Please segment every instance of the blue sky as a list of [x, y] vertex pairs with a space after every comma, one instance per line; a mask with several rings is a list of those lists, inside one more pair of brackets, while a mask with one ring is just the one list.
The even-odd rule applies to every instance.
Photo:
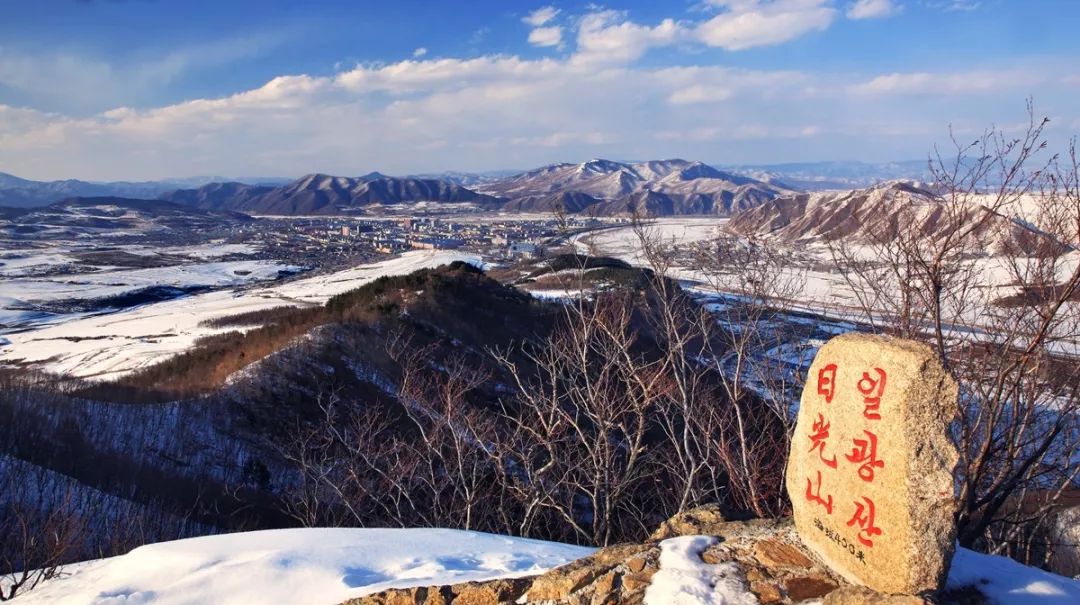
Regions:
[[1021, 126], [1028, 95], [1052, 121], [1053, 136], [1061, 141], [1080, 131], [1080, 36], [1080, 2], [1069, 0], [719, 0], [610, 2], [427, 1], [353, 2], [0, 0], [0, 170], [32, 178], [142, 179], [203, 174], [292, 176], [314, 171], [351, 175], [377, 170], [390, 173], [517, 168], [597, 157], [632, 159], [682, 157], [716, 163], [755, 163], [845, 159], [880, 160], [920, 158], [952, 128], [964, 138], [994, 123], [1009, 130]]

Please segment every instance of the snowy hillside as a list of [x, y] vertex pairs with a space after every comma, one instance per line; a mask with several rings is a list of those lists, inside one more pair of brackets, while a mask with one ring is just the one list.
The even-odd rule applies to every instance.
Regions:
[[1024, 222], [997, 213], [971, 200], [962, 200], [953, 205], [916, 184], [898, 181], [859, 190], [803, 194], [781, 197], [750, 208], [733, 216], [729, 224], [730, 230], [744, 235], [767, 236], [789, 241], [821, 242], [851, 236], [857, 241], [872, 242], [893, 240], [901, 233], [912, 233], [929, 241], [941, 240], [958, 229], [971, 232], [991, 254], [1033, 256], [1045, 247], [1057, 245], [1053, 240]]
[[595, 159], [579, 164], [555, 164], [483, 184], [482, 191], [512, 201], [505, 208], [529, 211], [548, 210], [556, 200], [570, 212], [580, 212], [584, 206], [597, 215], [624, 215], [638, 213], [650, 216], [694, 214], [728, 214], [733, 211], [753, 207], [791, 191], [754, 180], [747, 177], [720, 171], [703, 163], [676, 159], [631, 163]]
[[100, 605], [121, 603], [155, 605], [242, 605], [268, 603], [279, 605], [331, 605], [393, 587], [428, 586], [507, 577], [534, 575], [592, 553], [592, 549], [541, 541], [454, 530], [432, 529], [287, 529], [204, 537], [144, 546], [122, 556], [69, 566], [61, 579], [54, 580], [18, 599], [21, 604]]

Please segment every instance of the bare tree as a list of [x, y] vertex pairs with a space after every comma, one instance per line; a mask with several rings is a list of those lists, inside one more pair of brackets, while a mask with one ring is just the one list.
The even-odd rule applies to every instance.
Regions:
[[496, 354], [513, 379], [516, 387], [514, 409], [508, 408], [505, 417], [512, 427], [503, 459], [519, 471], [510, 472], [511, 490], [518, 495], [532, 522], [541, 510], [552, 512], [570, 527], [579, 540], [602, 546], [627, 533], [620, 525], [641, 525], [643, 512], [634, 506], [635, 491], [648, 469], [646, 438], [655, 404], [665, 386], [658, 371], [659, 362], [643, 357], [636, 346], [636, 334], [631, 325], [634, 308], [627, 292], [599, 293], [591, 304], [581, 303], [551, 339], [526, 354], [536, 372], [528, 372], [506, 352]]
[[970, 144], [955, 140], [949, 154], [935, 150], [930, 162], [933, 196], [932, 206], [910, 206], [894, 224], [874, 230], [865, 241], [845, 237], [831, 243], [832, 254], [859, 305], [862, 319], [875, 330], [929, 342], [962, 385], [954, 434], [961, 455], [957, 478], [959, 541], [964, 546], [982, 544], [991, 551], [1022, 555], [1027, 548], [1023, 536], [1040, 523], [1064, 491], [1077, 488], [1080, 404], [1080, 348], [1080, 267], [1075, 262], [1075, 247], [1080, 240], [1080, 196], [1077, 191], [1078, 162], [1074, 142], [1063, 157], [1047, 153], [1046, 120], [1037, 118], [1029, 103], [1029, 124], [1017, 137], [998, 129], [988, 130]]
[[[737, 237], [718, 228], [713, 237], [694, 244], [668, 239], [639, 219], [633, 228], [646, 265], [651, 269], [657, 300], [653, 303], [666, 354], [667, 366], [675, 383], [675, 402], [683, 435], [671, 435], [682, 478], [704, 472], [708, 479], [699, 485], [726, 488], [727, 494], [710, 493], [710, 498], [762, 516], [773, 516], [787, 509], [782, 491], [784, 458], [793, 424], [792, 398], [797, 398], [802, 374], [769, 355], [799, 340], [786, 322], [778, 321], [801, 289], [806, 277], [783, 251], [768, 242]], [[677, 275], [685, 267], [694, 267], [693, 276], [721, 300], [698, 306], [669, 275]]]
[[[12, 497], [17, 490], [22, 491], [15, 481], [40, 479], [29, 472], [22, 472], [10, 467], [5, 469], [7, 487], [4, 491], [7, 502], [0, 506], [0, 536], [4, 536], [0, 544], [0, 601], [10, 600], [35, 588], [58, 574], [62, 566], [81, 553], [88, 528], [77, 507], [75, 492], [69, 490], [64, 493], [60, 502], [32, 501], [15, 501]], [[36, 487], [43, 488], [43, 484], [39, 482]]]

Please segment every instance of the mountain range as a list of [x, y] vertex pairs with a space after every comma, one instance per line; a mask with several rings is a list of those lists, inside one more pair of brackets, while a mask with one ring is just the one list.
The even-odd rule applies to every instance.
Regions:
[[927, 160], [917, 160], [873, 163], [857, 161], [830, 161], [751, 165], [724, 165], [725, 170], [757, 179], [761, 181], [784, 187], [806, 191], [817, 191], [862, 188], [894, 180], [932, 181]]
[[206, 209], [241, 211], [266, 215], [319, 215], [348, 213], [369, 206], [421, 202], [467, 203], [496, 207], [500, 200], [447, 181], [429, 178], [389, 177], [376, 172], [358, 177], [345, 177], [320, 174], [311, 174], [279, 187], [262, 186], [239, 183], [212, 183], [196, 189], [180, 190], [161, 195], [162, 199]]
[[723, 172], [705, 164], [678, 159], [632, 163], [596, 159], [578, 164], [560, 163], [509, 176], [491, 176], [470, 180], [458, 175], [452, 179], [428, 177], [391, 177], [376, 172], [354, 178], [315, 173], [278, 187], [215, 182], [196, 189], [183, 189], [160, 195], [162, 199], [212, 210], [231, 210], [264, 215], [306, 215], [351, 213], [372, 207], [421, 202], [460, 204], [475, 208], [523, 212], [548, 212], [556, 210], [604, 216], [640, 214], [648, 216], [696, 214], [724, 216], [794, 191], [728, 172]]
[[522, 172], [501, 171], [485, 173], [454, 172], [405, 176], [389, 176], [376, 172], [360, 176], [337, 176], [315, 173], [294, 180], [270, 178], [230, 179], [207, 177], [140, 182], [34, 181], [0, 173], [0, 206], [35, 207], [74, 197], [158, 198], [207, 210], [237, 211], [269, 215], [328, 215], [361, 212], [368, 208], [420, 202], [460, 204], [464, 207], [515, 212], [549, 212], [558, 210], [602, 216], [637, 215], [706, 215], [727, 216], [777, 198], [821, 189], [848, 189], [878, 183], [882, 178], [925, 174], [925, 163], [907, 162], [872, 164], [857, 162], [828, 162], [728, 167], [725, 171], [701, 162], [676, 159], [632, 162], [595, 159], [580, 163], [557, 163]]
[[[163, 194], [180, 189], [200, 186], [210, 183], [226, 180], [221, 177], [208, 176], [202, 177], [189, 177], [156, 181], [128, 182], [130, 181], [94, 182], [72, 179], [49, 181], [35, 181], [0, 172], [0, 206], [21, 208], [45, 206], [65, 199], [77, 197], [112, 197], [134, 199], [151, 199]], [[253, 184], [280, 184], [289, 180], [269, 177], [247, 177], [239, 180]]]

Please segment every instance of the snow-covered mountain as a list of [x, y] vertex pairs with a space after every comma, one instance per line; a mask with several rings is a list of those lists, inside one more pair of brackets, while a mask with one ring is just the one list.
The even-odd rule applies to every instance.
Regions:
[[1032, 254], [1048, 245], [1061, 245], [1024, 222], [994, 212], [985, 206], [972, 202], [946, 202], [929, 190], [915, 183], [903, 181], [893, 181], [876, 186], [848, 191], [805, 193], [777, 198], [734, 215], [728, 225], [729, 229], [747, 235], [770, 236], [788, 240], [832, 240], [850, 236], [865, 242], [889, 241], [908, 230], [929, 241], [960, 229], [979, 239], [983, 248], [994, 253], [1008, 253]]
[[584, 206], [595, 214], [614, 215], [638, 212], [650, 215], [687, 214], [726, 214], [761, 203], [791, 191], [742, 176], [718, 170], [703, 163], [678, 159], [626, 163], [602, 159], [595, 159], [578, 164], [553, 164], [483, 185], [480, 190], [500, 197], [518, 201], [517, 205], [537, 209], [555, 205], [558, 200], [566, 201], [566, 195], [573, 195], [573, 207]]
[[487, 209], [532, 212], [563, 211], [601, 215], [627, 215], [635, 212], [651, 216], [691, 214], [728, 214], [792, 192], [697, 162], [668, 160], [627, 163], [598, 159], [576, 164], [554, 164], [511, 176], [453, 174], [424, 177], [392, 177], [376, 172], [355, 178], [312, 173], [285, 185], [273, 187], [231, 183], [212, 183], [196, 189], [177, 190], [160, 196], [164, 199], [208, 209], [234, 210], [258, 214], [296, 215], [301, 214], [335, 214], [355, 211], [366, 206], [423, 202], [466, 204]]
[[181, 190], [162, 195], [163, 199], [190, 204], [203, 208], [236, 210], [258, 214], [275, 215], [334, 214], [351, 211], [361, 207], [382, 204], [396, 204], [423, 201], [488, 205], [496, 204], [498, 200], [446, 181], [433, 179], [390, 177], [377, 172], [358, 177], [346, 177], [312, 173], [280, 187], [253, 186], [236, 183], [213, 183], [194, 190]]
[[176, 183], [160, 181], [132, 182], [108, 182], [102, 183], [90, 182], [73, 179], [50, 181], [35, 181], [21, 178], [5, 173], [0, 173], [0, 206], [13, 207], [33, 207], [44, 206], [67, 198], [78, 197], [94, 197], [151, 198], [183, 186]]

